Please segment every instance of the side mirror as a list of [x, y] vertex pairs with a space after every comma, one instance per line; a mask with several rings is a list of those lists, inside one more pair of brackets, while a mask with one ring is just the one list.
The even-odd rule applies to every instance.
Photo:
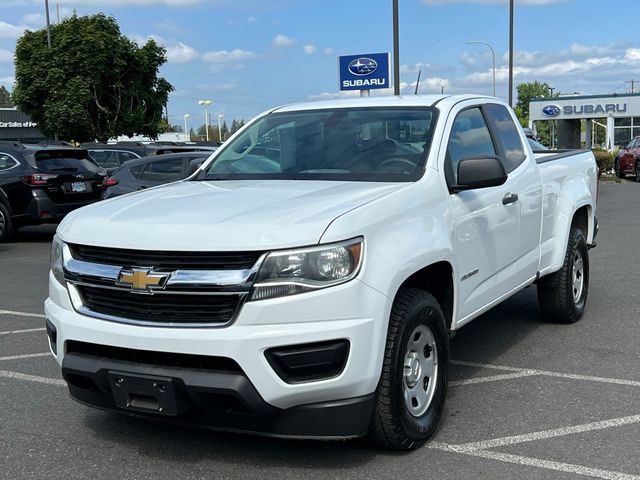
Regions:
[[187, 177], [189, 177], [195, 173], [204, 162], [205, 158], [200, 161], [195, 161], [189, 164], [189, 165], [187, 173]]
[[505, 183], [507, 179], [507, 175], [501, 162], [498, 157], [468, 157], [461, 160], [458, 165], [458, 185], [451, 186], [451, 191], [455, 193], [466, 190], [499, 186]]

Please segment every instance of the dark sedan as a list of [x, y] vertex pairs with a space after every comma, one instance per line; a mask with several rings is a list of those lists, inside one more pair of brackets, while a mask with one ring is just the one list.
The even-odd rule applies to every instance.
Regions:
[[23, 226], [45, 223], [57, 223], [68, 213], [75, 209], [100, 200], [104, 187], [103, 182], [107, 173], [89, 158], [87, 150], [63, 147], [46, 148], [39, 146], [25, 146], [17, 142], [0, 142], [0, 241], [9, 240], [15, 230]]
[[135, 191], [176, 181], [186, 178], [192, 173], [211, 155], [212, 151], [198, 151], [194, 152], [185, 152], [151, 156], [129, 161], [114, 172], [105, 182], [107, 189], [103, 194], [103, 198], [110, 198]]

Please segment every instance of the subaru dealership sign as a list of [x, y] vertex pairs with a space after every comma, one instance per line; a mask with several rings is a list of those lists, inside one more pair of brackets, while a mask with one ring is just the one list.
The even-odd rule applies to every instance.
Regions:
[[389, 88], [389, 69], [390, 61], [388, 53], [375, 53], [373, 54], [349, 55], [339, 57], [339, 68], [340, 90], [367, 90], [374, 89]]

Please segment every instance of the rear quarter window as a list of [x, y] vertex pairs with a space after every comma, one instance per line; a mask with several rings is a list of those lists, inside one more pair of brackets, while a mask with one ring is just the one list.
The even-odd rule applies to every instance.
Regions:
[[0, 153], [0, 172], [11, 169], [12, 168], [18, 165], [18, 162], [8, 155], [6, 154]]

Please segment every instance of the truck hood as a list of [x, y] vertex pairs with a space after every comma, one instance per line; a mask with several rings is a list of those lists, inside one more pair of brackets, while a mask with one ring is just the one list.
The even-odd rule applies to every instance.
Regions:
[[117, 248], [180, 251], [234, 251], [263, 250], [316, 244], [330, 223], [338, 216], [407, 185], [395, 183], [251, 180], [247, 181], [194, 181], [180, 182], [96, 203], [69, 214], [58, 228], [58, 235], [66, 242]]

